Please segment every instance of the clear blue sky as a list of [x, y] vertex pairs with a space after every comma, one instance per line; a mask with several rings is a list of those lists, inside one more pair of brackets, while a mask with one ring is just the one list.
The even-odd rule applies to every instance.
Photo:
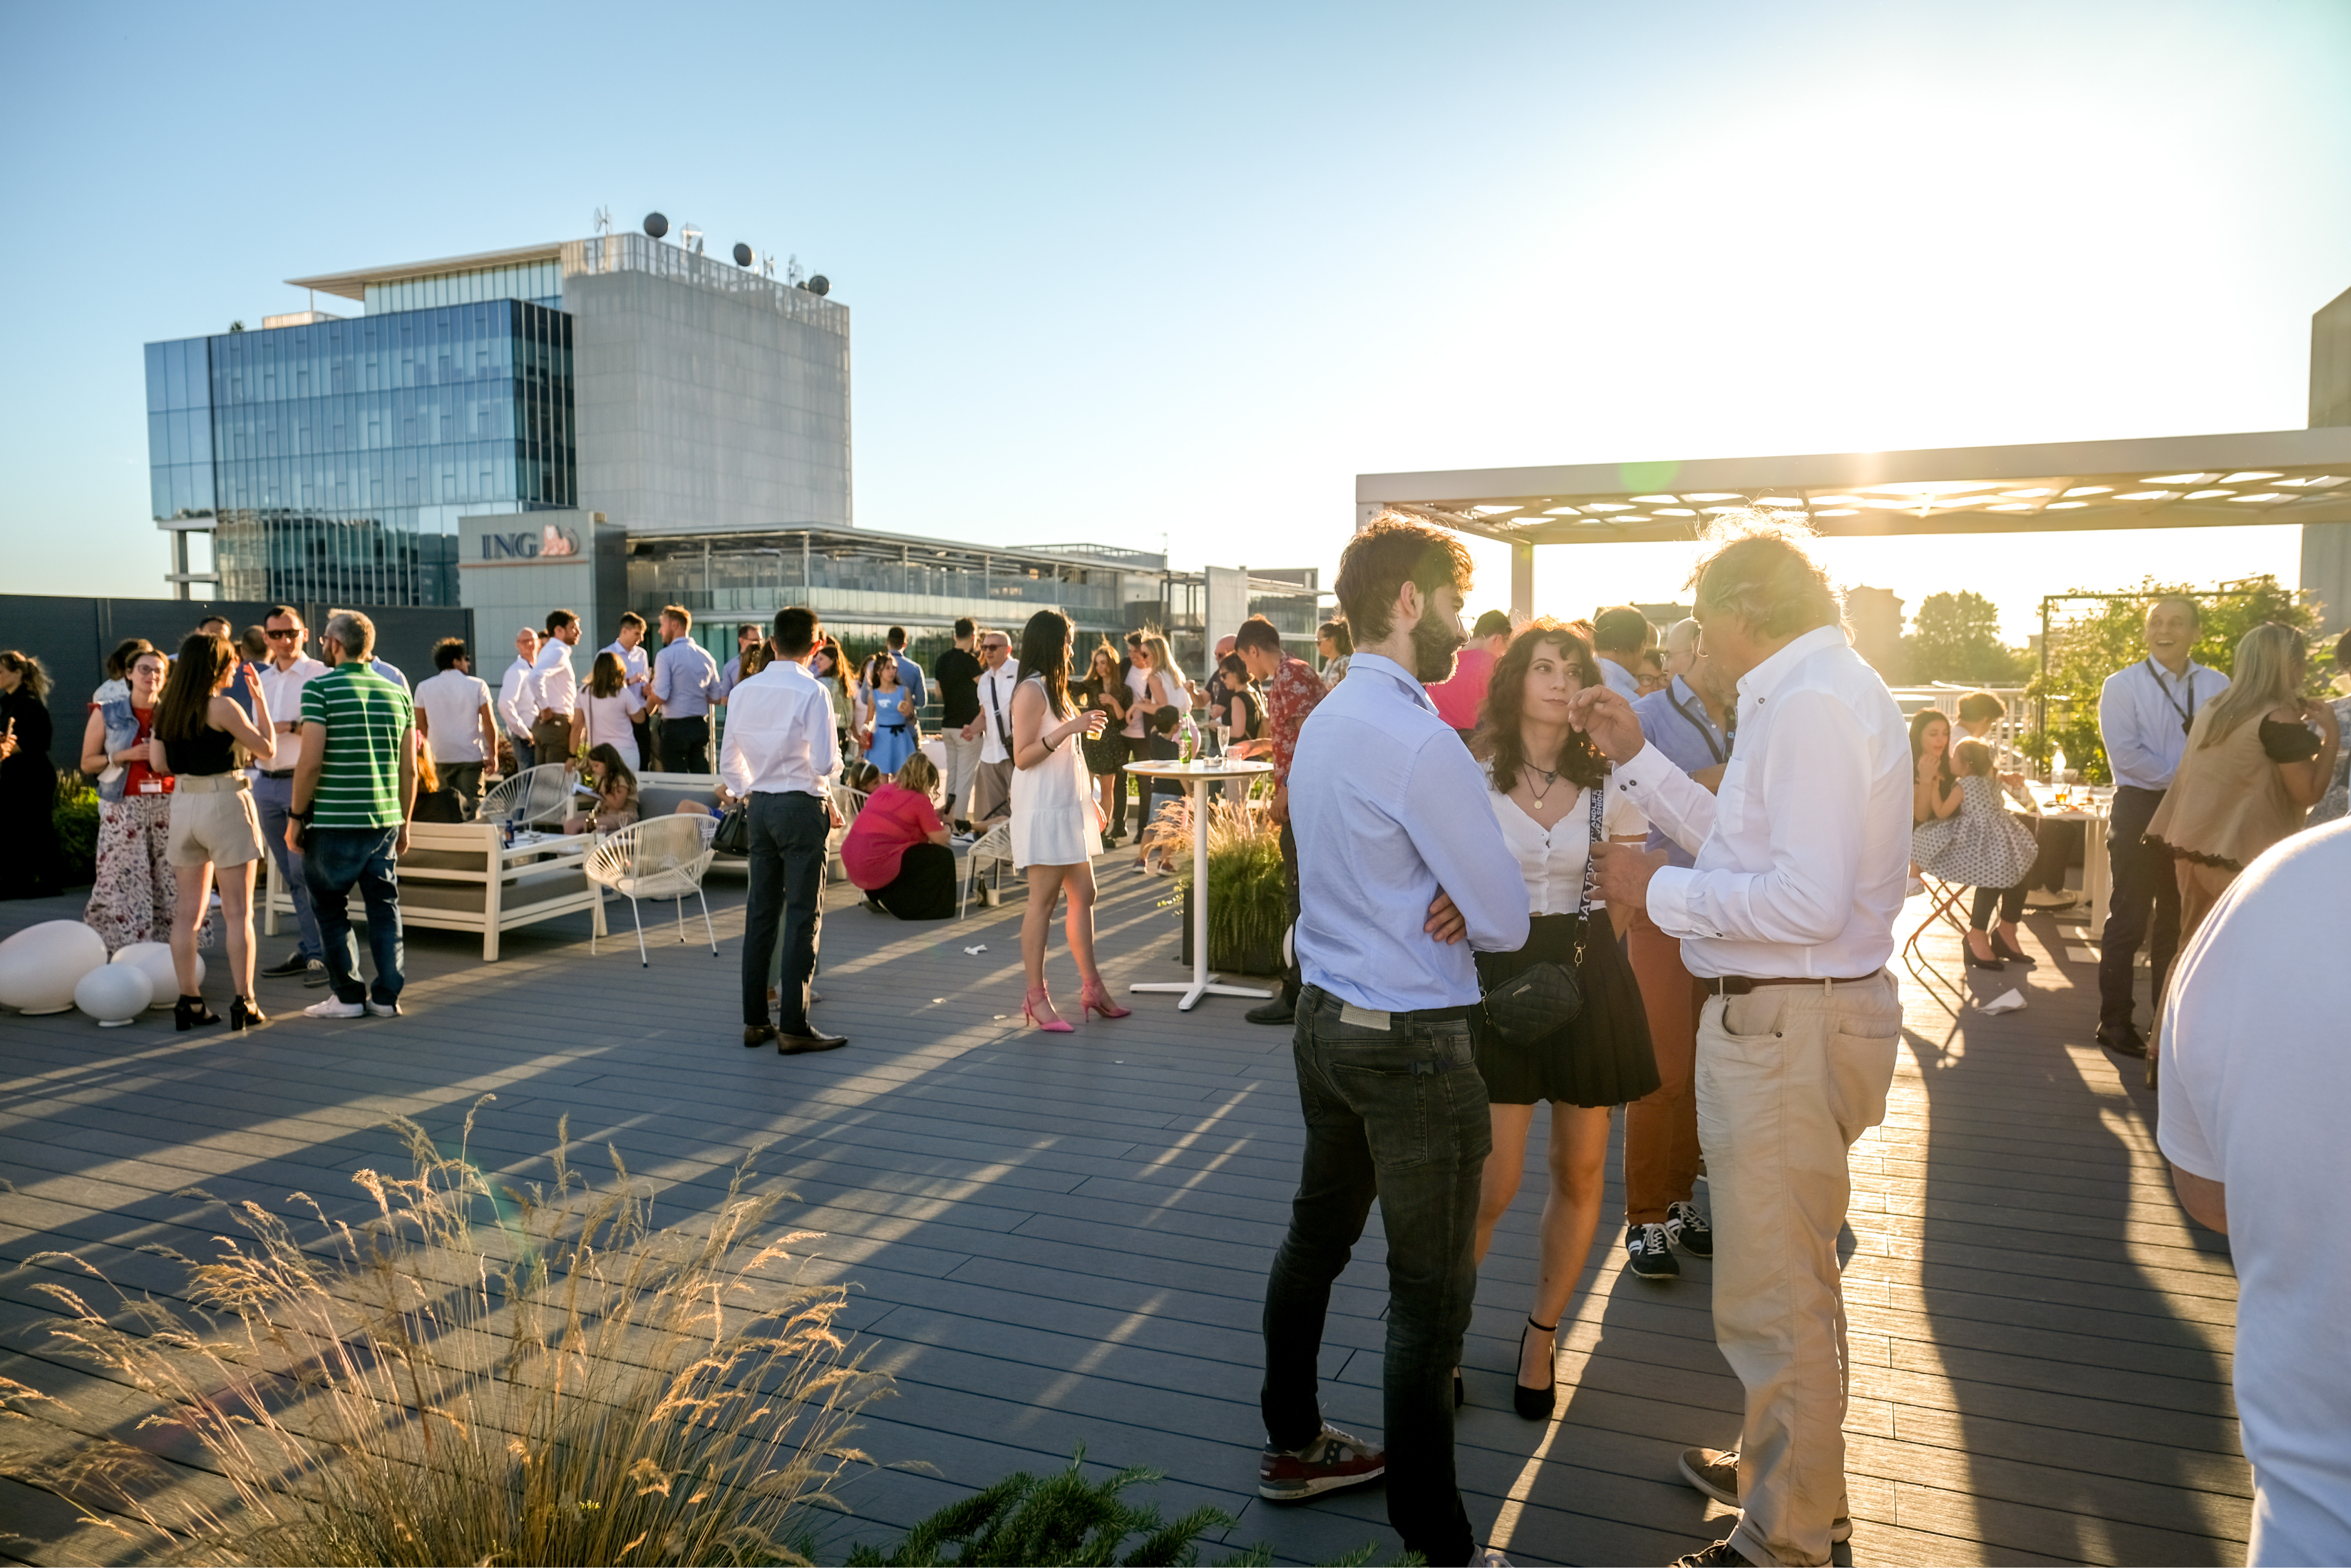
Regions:
[[[34, 591], [155, 594], [166, 550], [148, 522], [141, 345], [304, 305], [282, 277], [580, 235], [601, 204], [624, 225], [653, 208], [826, 272], [854, 315], [856, 520], [870, 528], [1009, 543], [1079, 538], [1172, 548], [1180, 563], [1331, 564], [1347, 535], [1356, 472], [2299, 428], [2305, 421], [2308, 316], [2351, 282], [2351, 5], [2339, 1], [1729, 5], [653, 7], [580, 2], [559, 6], [11, 6], [0, 15], [0, 131], [15, 235], [0, 251], [0, 284], [16, 308], [0, 401], [6, 586]], [[2289, 529], [1839, 547], [1839, 572], [1917, 597], [1944, 585], [1992, 592], [2020, 637], [2040, 591], [2161, 574], [2207, 579], [2296, 568]], [[1672, 546], [1544, 552], [1538, 586], [1547, 610], [1674, 595], [1681, 561]], [[1478, 598], [1507, 592], [1498, 559]]]

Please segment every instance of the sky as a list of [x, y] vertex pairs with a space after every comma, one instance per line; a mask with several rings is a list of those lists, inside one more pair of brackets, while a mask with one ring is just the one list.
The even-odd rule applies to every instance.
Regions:
[[[1177, 565], [1336, 566], [1360, 473], [2298, 429], [2306, 423], [2309, 315], [2351, 285], [2351, 7], [2337, 0], [1478, 5], [789, 5], [677, 11], [573, 0], [563, 5], [0, 7], [0, 144], [18, 240], [0, 249], [0, 288], [19, 304], [0, 392], [0, 521], [9, 591], [157, 595], [168, 549], [148, 517], [141, 345], [306, 307], [284, 277], [569, 238], [656, 210], [825, 273], [852, 313], [855, 519], [862, 527], [1008, 545], [1079, 539], [1171, 551]], [[1833, 572], [1918, 600], [1945, 588], [1986, 592], [2021, 643], [2045, 592], [2298, 571], [2296, 529], [2240, 529], [1824, 543]], [[1607, 601], [1676, 600], [1691, 550], [1655, 544], [1539, 551], [1537, 607], [1566, 617]], [[1481, 545], [1473, 608], [1508, 601], [1505, 552]]]

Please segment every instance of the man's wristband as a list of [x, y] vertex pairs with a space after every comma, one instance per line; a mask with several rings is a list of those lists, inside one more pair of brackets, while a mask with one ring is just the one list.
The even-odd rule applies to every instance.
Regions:
[[312, 808], [298, 810], [289, 810], [286, 814], [289, 820], [307, 825], [312, 821], [316, 806]]

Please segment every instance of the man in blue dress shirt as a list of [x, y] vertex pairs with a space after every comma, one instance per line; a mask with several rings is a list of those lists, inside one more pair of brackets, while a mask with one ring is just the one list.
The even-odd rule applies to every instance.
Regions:
[[[1451, 534], [1389, 517], [1355, 536], [1343, 553], [1334, 589], [1356, 643], [1349, 675], [1306, 719], [1293, 759], [1288, 798], [1300, 862], [1301, 912], [1293, 937], [1303, 980], [1292, 1047], [1308, 1140], [1290, 1226], [1269, 1278], [1263, 1321], [1267, 1362], [1260, 1403], [1269, 1439], [1260, 1459], [1259, 1494], [1290, 1502], [1385, 1475], [1389, 1517], [1406, 1548], [1434, 1564], [1466, 1564], [1479, 1550], [1455, 1480], [1451, 1383], [1477, 1285], [1471, 1249], [1482, 1168], [1492, 1144], [1486, 1088], [1475, 1064], [1468, 1019], [1480, 996], [1470, 949], [1510, 952], [1525, 945], [1530, 927], [1525, 883], [1490, 810], [1482, 769], [1435, 711], [1424, 685], [1446, 680], [1465, 638], [1458, 610], [1472, 572], [1467, 552]], [[1348, 1260], [1375, 1197], [1383, 1213], [1390, 1286], [1384, 1365], [1384, 1454], [1323, 1422], [1316, 1372], [1331, 1286]]]
[[2168, 596], [2149, 604], [2145, 622], [2146, 656], [2105, 679], [2099, 701], [2099, 727], [2116, 790], [2112, 805], [2107, 843], [2111, 867], [2110, 905], [2100, 952], [2098, 1043], [2120, 1055], [2144, 1059], [2148, 1051], [2134, 1019], [2134, 963], [2139, 946], [2148, 944], [2153, 998], [2161, 998], [2165, 977], [2179, 946], [2180, 904], [2175, 868], [2168, 855], [2143, 843], [2144, 834], [2180, 762], [2193, 714], [2227, 688], [2230, 678], [2189, 657], [2201, 623], [2194, 600]]
[[[1643, 1278], [1660, 1281], [1679, 1276], [1676, 1248], [1700, 1258], [1713, 1256], [1712, 1225], [1694, 1202], [1699, 1155], [1694, 1082], [1698, 1020], [1705, 991], [1682, 961], [1680, 939], [1661, 930], [1644, 908], [1635, 910], [1627, 936], [1629, 955], [1646, 1012], [1660, 1082], [1658, 1089], [1626, 1108], [1624, 1136], [1627, 1267]], [[1701, 652], [1698, 622], [1685, 618], [1666, 633], [1664, 667], [1671, 673], [1668, 686], [1632, 703], [1644, 737], [1675, 766], [1710, 789], [1717, 788], [1732, 750], [1737, 690]], [[1693, 867], [1696, 857], [1652, 824], [1646, 849], [1665, 854], [1672, 866]]]
[[725, 688], [715, 659], [690, 637], [692, 620], [689, 609], [673, 604], [663, 609], [659, 621], [664, 644], [655, 663], [650, 690], [660, 717], [660, 768], [666, 772], [699, 774], [711, 771], [708, 716], [712, 703], [723, 695]]

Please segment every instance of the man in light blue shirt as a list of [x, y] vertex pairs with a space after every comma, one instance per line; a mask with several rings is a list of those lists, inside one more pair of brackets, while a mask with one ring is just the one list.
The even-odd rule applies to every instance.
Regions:
[[708, 716], [711, 705], [726, 690], [715, 659], [691, 638], [691, 611], [674, 604], [661, 611], [660, 624], [664, 644], [655, 662], [650, 689], [661, 723], [659, 731], [661, 768], [666, 772], [700, 774], [710, 771]]
[[2167, 972], [2178, 950], [2180, 908], [2175, 869], [2168, 855], [2143, 843], [2145, 831], [2178, 769], [2194, 714], [2228, 687], [2228, 676], [2195, 663], [2189, 655], [2201, 626], [2199, 608], [2191, 598], [2158, 598], [2147, 610], [2144, 636], [2147, 656], [2109, 676], [2102, 686], [2098, 716], [2100, 733], [2116, 788], [2111, 810], [2107, 842], [2111, 869], [2110, 906], [2100, 949], [2098, 1043], [2120, 1055], [2143, 1059], [2149, 1051], [2135, 1025], [2134, 966], [2141, 944], [2148, 945], [2153, 998], [2161, 998]]
[[919, 664], [905, 653], [909, 636], [903, 626], [891, 626], [884, 634], [888, 650], [897, 669], [900, 685], [911, 695], [917, 720], [927, 701], [927, 692], [924, 672]]
[[[1456, 1483], [1451, 1384], [1476, 1290], [1472, 1248], [1480, 1180], [1491, 1140], [1486, 1086], [1477, 1070], [1468, 1020], [1480, 995], [1470, 950], [1510, 951], [1525, 946], [1530, 929], [1526, 885], [1488, 803], [1484, 772], [1435, 711], [1424, 685], [1445, 681], [1466, 638], [1458, 614], [1471, 564], [1457, 538], [1416, 522], [1385, 517], [1348, 543], [1334, 586], [1357, 645], [1348, 675], [1307, 717], [1292, 760], [1288, 801], [1298, 845], [1302, 911], [1293, 937], [1303, 977], [1292, 1050], [1308, 1138], [1290, 1225], [1269, 1279], [1263, 1320], [1267, 1362], [1260, 1403], [1269, 1441], [1259, 1458], [1259, 1495], [1288, 1502], [1385, 1476], [1388, 1513], [1406, 1549], [1443, 1565], [1468, 1563], [1478, 1546]], [[1382, 1209], [1391, 1288], [1383, 1371], [1385, 1454], [1322, 1421], [1316, 1375], [1331, 1285], [1347, 1262], [1375, 1197]]]

